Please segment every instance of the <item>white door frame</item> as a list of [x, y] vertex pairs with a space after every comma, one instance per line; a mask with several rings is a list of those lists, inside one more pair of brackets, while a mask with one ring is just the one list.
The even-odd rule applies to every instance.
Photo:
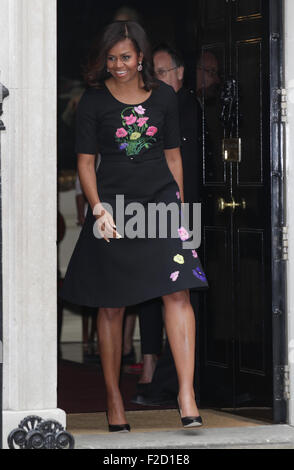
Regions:
[[56, 229], [57, 193], [56, 160], [57, 149], [56, 100], [57, 88], [56, 77], [56, 49], [57, 33], [56, 0], [0, 0], [0, 58], [1, 82], [9, 89], [10, 95], [4, 102], [5, 130], [1, 135], [2, 152], [3, 289], [3, 448], [7, 447], [7, 436], [26, 416], [34, 414], [49, 419], [55, 419], [65, 426], [66, 418], [64, 411], [57, 409], [57, 274]]

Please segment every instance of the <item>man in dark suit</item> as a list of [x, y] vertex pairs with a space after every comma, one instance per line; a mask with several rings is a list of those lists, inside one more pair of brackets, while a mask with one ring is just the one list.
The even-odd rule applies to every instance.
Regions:
[[[184, 196], [185, 202], [192, 203], [199, 202], [200, 198], [201, 164], [201, 147], [202, 111], [194, 92], [183, 88], [184, 70], [184, 62], [178, 53], [167, 45], [160, 45], [155, 50], [153, 54], [155, 73], [158, 79], [173, 87], [178, 97], [181, 139], [181, 149], [183, 168]], [[149, 405], [165, 405], [175, 403], [178, 391], [177, 375], [173, 358], [167, 338], [163, 353], [158, 359], [151, 382], [140, 378], [137, 387], [137, 392], [131, 401], [136, 404]], [[160, 324], [162, 304], [160, 299], [154, 299], [141, 305], [139, 309], [140, 330], [142, 343], [146, 344], [150, 339], [150, 345]], [[196, 317], [196, 351], [198, 343], [197, 313], [199, 309], [198, 293], [191, 291], [191, 301]], [[199, 397], [199, 378], [198, 361], [196, 361], [195, 380], [195, 386], [196, 402]], [[189, 213], [190, 223], [192, 219], [192, 209]], [[154, 357], [159, 351], [153, 351]]]

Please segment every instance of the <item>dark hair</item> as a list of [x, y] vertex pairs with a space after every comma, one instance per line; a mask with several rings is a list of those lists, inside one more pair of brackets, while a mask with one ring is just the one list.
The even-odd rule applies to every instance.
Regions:
[[110, 49], [119, 42], [125, 39], [130, 39], [132, 42], [138, 54], [142, 51], [143, 57], [142, 66], [143, 64], [142, 76], [144, 83], [144, 89], [147, 91], [157, 87], [158, 83], [154, 76], [152, 55], [150, 46], [145, 31], [137, 22], [131, 21], [115, 21], [106, 26], [102, 33], [102, 34], [92, 49], [89, 56], [88, 62], [84, 70], [84, 77], [88, 85], [92, 87], [100, 88], [106, 79], [110, 77], [110, 75], [106, 68], [107, 55]]
[[142, 19], [141, 15], [136, 9], [132, 7], [127, 5], [123, 5], [117, 9], [114, 15], [113, 21], [118, 21], [120, 16], [124, 17], [123, 21], [134, 21], [140, 24], [142, 24]]
[[161, 52], [165, 52], [170, 55], [174, 65], [178, 67], [184, 66], [184, 61], [179, 51], [171, 47], [168, 43], [162, 43], [153, 49], [153, 57], [156, 53]]

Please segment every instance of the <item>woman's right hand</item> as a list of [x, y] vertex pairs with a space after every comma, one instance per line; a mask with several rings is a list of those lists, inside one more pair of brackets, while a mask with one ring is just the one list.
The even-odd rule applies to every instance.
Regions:
[[115, 223], [110, 213], [105, 209], [101, 203], [97, 203], [94, 208], [93, 213], [97, 220], [97, 224], [99, 232], [104, 239], [109, 243], [110, 242], [109, 238], [122, 238], [121, 235], [117, 232]]

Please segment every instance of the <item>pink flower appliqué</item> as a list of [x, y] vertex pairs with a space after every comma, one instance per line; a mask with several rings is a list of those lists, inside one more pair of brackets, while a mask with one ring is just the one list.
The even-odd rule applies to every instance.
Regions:
[[123, 128], [119, 128], [118, 130], [117, 128], [116, 135], [118, 138], [122, 138], [126, 136], [127, 134], [126, 130]]
[[180, 191], [176, 192], [177, 199], [180, 199], [180, 192], [178, 192]]
[[194, 258], [197, 258], [198, 256], [197, 252], [195, 251], [197, 250], [192, 250], [192, 254]]
[[179, 275], [179, 271], [177, 271], [173, 272], [170, 276], [170, 280], [171, 278], [174, 283], [177, 279]]
[[145, 113], [146, 109], [144, 109], [141, 105], [137, 107], [134, 107], [135, 112], [136, 112], [141, 115], [143, 115]]
[[146, 135], [151, 136], [155, 135], [157, 133], [158, 129], [154, 126], [151, 126], [147, 129], [146, 134]]
[[143, 117], [145, 118], [138, 118], [137, 122], [138, 126], [138, 127], [142, 127], [149, 119], [148, 117]]
[[137, 118], [132, 114], [129, 116], [125, 116], [124, 118], [126, 122], [127, 125], [131, 125], [135, 123], [137, 120]]
[[189, 238], [189, 234], [185, 228], [184, 227], [180, 227], [178, 230], [179, 235], [182, 241], [184, 241], [188, 239]]

